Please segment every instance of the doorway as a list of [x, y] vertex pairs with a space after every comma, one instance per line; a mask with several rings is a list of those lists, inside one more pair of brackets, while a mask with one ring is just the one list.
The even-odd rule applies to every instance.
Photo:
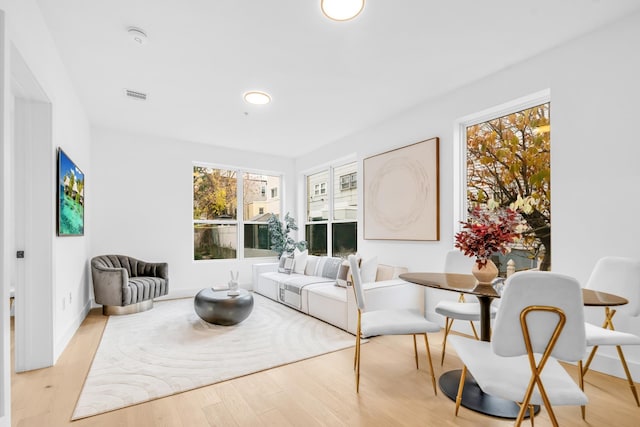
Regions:
[[18, 51], [12, 45], [10, 53], [10, 128], [10, 160], [9, 229], [9, 286], [15, 289], [14, 314], [15, 354], [15, 372], [21, 372], [53, 365], [53, 272], [52, 263], [55, 209], [55, 152], [52, 142], [52, 105]]

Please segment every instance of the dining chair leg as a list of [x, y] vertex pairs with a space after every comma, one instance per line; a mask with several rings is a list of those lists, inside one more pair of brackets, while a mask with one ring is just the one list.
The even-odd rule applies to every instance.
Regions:
[[476, 340], [478, 340], [480, 339], [477, 332], [473, 321], [470, 321], [470, 323], [472, 330], [474, 336]]
[[411, 336], [413, 337], [413, 341], [414, 353], [415, 359], [416, 369], [419, 369], [418, 354], [417, 350], [416, 335], [414, 334]]
[[534, 405], [532, 405], [530, 404], [528, 408], [529, 414], [530, 423], [532, 427], [534, 427]]
[[640, 403], [638, 395], [637, 390], [626, 362], [626, 360], [623, 352], [621, 346], [616, 346], [617, 351], [624, 370], [631, 390], [637, 405], [640, 407]]
[[[583, 365], [582, 360], [578, 360], [579, 376], [579, 385], [582, 391], [584, 392], [584, 373], [583, 369], [584, 369]], [[583, 420], [586, 420], [586, 407], [585, 405], [581, 405], [581, 415]]]
[[441, 360], [441, 366], [444, 366], [443, 365], [446, 349], [447, 338], [452, 326], [454, 319], [452, 318], [446, 317], [445, 321], [444, 336], [442, 345]]
[[427, 358], [431, 375], [432, 383], [434, 391], [434, 394], [437, 395], [436, 381], [432, 361], [428, 339], [427, 335], [425, 332], [424, 336]]
[[356, 384], [356, 392], [359, 393], [360, 366], [360, 359], [361, 355], [360, 351], [361, 343], [361, 314], [358, 310], [358, 318], [356, 334], [356, 348], [355, 355], [356, 353], [355, 362]]
[[459, 385], [457, 394], [456, 399], [455, 412], [455, 416], [457, 416], [459, 411], [459, 408], [461, 404], [462, 397], [467, 369], [466, 365], [464, 365], [462, 370]]

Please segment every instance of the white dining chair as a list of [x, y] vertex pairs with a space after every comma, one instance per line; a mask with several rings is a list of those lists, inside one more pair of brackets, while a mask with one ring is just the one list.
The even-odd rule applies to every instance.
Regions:
[[578, 362], [586, 354], [586, 347], [582, 293], [579, 283], [571, 277], [549, 272], [529, 271], [514, 274], [508, 280], [496, 318], [491, 342], [481, 341], [461, 336], [450, 336], [450, 341], [464, 365], [456, 401], [455, 414], [458, 414], [467, 371], [472, 374], [482, 391], [490, 395], [517, 402], [521, 406], [515, 425], [521, 424], [528, 410], [532, 416], [531, 405], [544, 405], [554, 426], [558, 424], [551, 405], [586, 405], [588, 398], [557, 360]]
[[640, 345], [640, 337], [630, 333], [614, 330], [613, 317], [617, 311], [637, 319], [640, 315], [640, 260], [628, 258], [607, 256], [598, 260], [587, 283], [585, 288], [617, 295], [628, 300], [628, 304], [619, 306], [614, 309], [605, 306], [605, 317], [602, 327], [585, 322], [587, 347], [593, 347], [585, 363], [580, 362], [581, 384], [584, 391], [584, 378], [597, 351], [600, 346], [615, 346], [626, 376], [630, 388], [637, 405], [640, 406], [639, 396], [622, 350], [623, 345]]
[[417, 370], [419, 368], [416, 338], [417, 335], [423, 335], [425, 344], [434, 393], [437, 394], [436, 384], [427, 333], [440, 332], [440, 328], [436, 323], [428, 321], [422, 314], [415, 310], [405, 309], [389, 309], [367, 310], [360, 272], [357, 258], [351, 254], [348, 259], [350, 263], [353, 287], [357, 308], [357, 318], [356, 343], [354, 361], [354, 367], [356, 374], [356, 392], [359, 392], [361, 348], [361, 336], [398, 335], [413, 335], [413, 340], [415, 361]]
[[[479, 339], [474, 323], [480, 321], [480, 303], [465, 300], [465, 295], [461, 293], [457, 301], [439, 301], [435, 307], [435, 312], [445, 317], [444, 337], [442, 342], [441, 367], [443, 364], [446, 350], [447, 338], [455, 320], [460, 320], [469, 321], [475, 338]], [[470, 274], [476, 259], [467, 256], [462, 252], [458, 250], [451, 250], [446, 255], [444, 272], [449, 273]], [[491, 319], [495, 318], [497, 310], [493, 305], [491, 308]]]

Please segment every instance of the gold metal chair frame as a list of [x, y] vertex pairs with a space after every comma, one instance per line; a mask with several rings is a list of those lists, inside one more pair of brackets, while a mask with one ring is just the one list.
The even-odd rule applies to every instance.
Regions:
[[[361, 318], [362, 312], [358, 307], [357, 312], [357, 318], [356, 341], [354, 359], [354, 368], [356, 376], [356, 392], [359, 393], [360, 366], [361, 328]], [[437, 395], [436, 381], [432, 361], [428, 340], [427, 333], [423, 333], [426, 347], [427, 359], [429, 363], [431, 377], [434, 394]], [[419, 369], [418, 354], [417, 349], [416, 334], [412, 334], [413, 338], [414, 352], [416, 367], [416, 369]], [[355, 295], [355, 288], [354, 293]]]
[[[532, 405], [531, 406], [530, 401], [535, 385], [537, 385], [547, 411], [554, 427], [559, 426], [541, 379], [541, 373], [546, 363], [552, 352], [566, 322], [566, 316], [561, 308], [549, 306], [530, 306], [523, 309], [520, 315], [520, 321], [531, 371], [531, 377], [522, 402], [519, 402], [520, 409], [514, 425], [520, 426], [528, 408], [529, 410], [531, 425], [534, 425]], [[533, 352], [529, 330], [526, 318], [531, 312], [549, 312], [558, 314], [558, 321], [553, 333], [546, 346], [545, 351], [537, 365]], [[456, 399], [455, 414], [457, 416], [461, 402], [467, 368], [463, 366], [460, 382]]]
[[[441, 362], [441, 366], [443, 366], [445, 356], [447, 339], [449, 333], [452, 327], [453, 323], [456, 319], [448, 317], [446, 317], [445, 320], [444, 336], [442, 345]], [[473, 321], [469, 321], [475, 338], [476, 340], [480, 340], [478, 335]], [[465, 299], [464, 294], [460, 293], [458, 300], [459, 303], [465, 303]]]
[[[627, 378], [628, 384], [630, 388], [637, 405], [640, 407], [640, 402], [637, 390], [634, 383], [623, 352], [621, 346], [617, 345], [616, 347], [619, 357]], [[599, 347], [600, 346], [594, 346], [591, 351], [586, 361], [583, 366], [582, 360], [578, 362], [580, 374], [580, 387], [584, 392], [584, 378], [589, 369], [591, 363]], [[605, 307], [605, 319], [601, 328], [615, 330], [612, 320], [616, 312], [616, 310], [609, 307]], [[582, 406], [583, 420], [585, 415], [585, 408]]]

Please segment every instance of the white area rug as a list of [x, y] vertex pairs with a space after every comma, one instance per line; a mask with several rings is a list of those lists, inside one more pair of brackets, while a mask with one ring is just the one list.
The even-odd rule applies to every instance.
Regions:
[[349, 347], [354, 345], [356, 338], [344, 331], [254, 293], [254, 309], [250, 316], [240, 324], [232, 326], [211, 325], [201, 320], [194, 312], [193, 298], [156, 302], [153, 309], [142, 313], [110, 317], [73, 415], [73, 420], [90, 416], [177, 393]]

